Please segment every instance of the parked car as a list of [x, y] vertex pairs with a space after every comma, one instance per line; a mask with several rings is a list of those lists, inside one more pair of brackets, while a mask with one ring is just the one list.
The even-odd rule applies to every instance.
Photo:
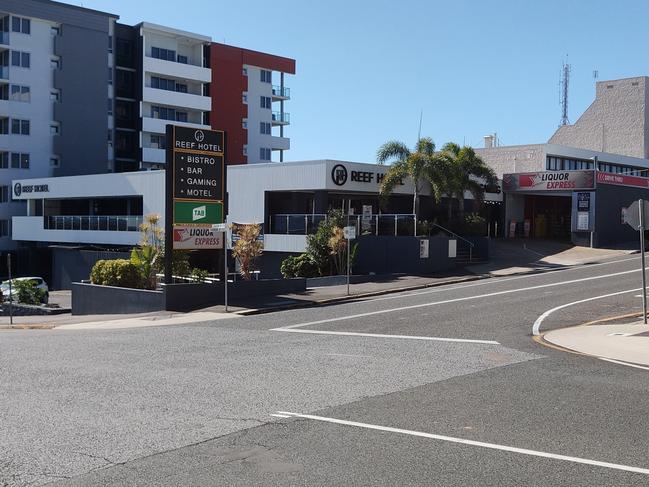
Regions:
[[[47, 304], [49, 300], [49, 289], [47, 284], [42, 277], [20, 277], [12, 279], [11, 300], [16, 300], [17, 296], [17, 291], [13, 284], [17, 281], [29, 281], [34, 282], [35, 286], [40, 289], [44, 291], [43, 303]], [[2, 293], [4, 300], [9, 301], [9, 292], [10, 287], [9, 285], [9, 281], [4, 281], [0, 286], [0, 290]]]

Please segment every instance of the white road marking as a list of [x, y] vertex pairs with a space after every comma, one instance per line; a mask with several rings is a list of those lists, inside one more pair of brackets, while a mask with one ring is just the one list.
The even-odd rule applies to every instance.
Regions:
[[543, 322], [548, 316], [556, 311], [578, 304], [614, 296], [638, 291], [640, 289], [632, 289], [630, 290], [622, 291], [593, 297], [572, 302], [561, 305], [548, 310], [541, 315], [537, 318], [533, 325], [532, 332], [534, 336], [540, 336], [540, 327]]
[[638, 365], [625, 362], [603, 357], [596, 357], [601, 360], [613, 363], [630, 367], [635, 368], [646, 370], [649, 370], [649, 367], [643, 366]]
[[587, 265], [583, 264], [565, 269], [560, 269], [532, 274], [499, 279], [495, 278], [485, 279], [481, 282], [464, 285], [459, 285], [452, 287], [443, 287], [443, 285], [438, 288], [432, 290], [402, 294], [398, 294], [371, 299], [372, 302], [377, 301], [400, 299], [405, 297], [418, 296], [448, 291], [459, 290], [474, 287], [487, 285], [505, 283], [516, 280], [533, 278], [558, 273], [579, 270], [590, 269], [594, 267], [607, 265], [639, 259], [637, 257], [633, 257], [612, 261]]
[[270, 414], [270, 416], [281, 418], [287, 418], [291, 417], [289, 415], [281, 414]]
[[450, 342], [470, 343], [496, 345], [500, 345], [499, 342], [491, 340], [468, 339], [437, 337], [421, 336], [397, 335], [348, 332], [344, 332], [321, 330], [309, 330], [285, 328], [276, 328], [269, 331], [287, 332], [292, 333], [317, 334], [326, 335], [351, 336], [362, 337], [382, 338], [403, 339]]
[[390, 427], [312, 415], [278, 411], [279, 414], [285, 415], [296, 418], [301, 418], [347, 426], [355, 427], [386, 432], [395, 433], [466, 445], [519, 454], [594, 466], [642, 474], [649, 475], [649, 469], [570, 456], [557, 454], [534, 450], [472, 440], [461, 438]]
[[283, 331], [290, 329], [301, 328], [314, 325], [334, 322], [401, 311], [429, 307], [439, 305], [478, 299], [533, 290], [565, 285], [594, 280], [603, 279], [615, 276], [624, 275], [639, 272], [640, 269], [625, 271], [609, 274], [571, 280], [555, 283], [551, 283], [528, 287], [494, 292], [478, 295], [455, 298], [429, 303], [425, 303], [363, 313], [302, 323], [271, 329], [271, 331]]

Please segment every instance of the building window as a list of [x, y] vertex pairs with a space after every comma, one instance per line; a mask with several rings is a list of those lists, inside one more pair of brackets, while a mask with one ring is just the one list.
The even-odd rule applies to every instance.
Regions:
[[8, 220], [0, 220], [0, 237], [8, 237], [9, 235], [9, 224]]
[[8, 202], [9, 198], [9, 187], [7, 186], [0, 186], [0, 203], [4, 203]]
[[272, 82], [272, 72], [268, 70], [261, 70], [260, 72], [261, 78], [261, 82], [270, 83]]
[[9, 119], [7, 118], [0, 118], [0, 135], [7, 135], [9, 132]]
[[271, 104], [271, 98], [269, 97], [261, 96], [260, 98], [260, 102], [261, 108], [264, 108], [271, 109], [272, 105]]
[[162, 107], [156, 106], [151, 106], [151, 117], [157, 119], [172, 120], [176, 120], [176, 113], [175, 109], [171, 108]]
[[243, 119], [242, 122], [242, 127], [243, 129], [247, 129], [248, 127], [248, 123], [247, 119]]
[[156, 47], [152, 47], [151, 52], [151, 56], [154, 58], [170, 61], [176, 61], [176, 52], [173, 50], [165, 49]]
[[50, 131], [51, 135], [59, 135], [60, 133], [60, 126], [58, 123], [54, 123], [50, 125]]
[[188, 116], [187, 112], [176, 112], [176, 121], [183, 122], [188, 122]]
[[29, 120], [11, 119], [11, 133], [17, 135], [30, 135], [30, 124]]
[[12, 19], [12, 31], [25, 34], [30, 34], [31, 28], [31, 23], [30, 19], [13, 16]]
[[183, 55], [178, 55], [177, 58], [177, 62], [180, 63], [184, 64], [188, 64], [188, 57]]
[[249, 103], [248, 102], [248, 97], [247, 93], [243, 93], [245, 94], [242, 94], [242, 102], [245, 104]]
[[50, 100], [54, 102], [60, 102], [60, 91], [58, 90], [52, 90], [50, 93]]
[[60, 167], [60, 160], [58, 156], [54, 156], [50, 158], [50, 166], [53, 167], [57, 168]]
[[111, 53], [113, 52], [113, 36], [109, 35], [108, 38], [108, 52]]
[[107, 101], [107, 107], [108, 115], [113, 115], [113, 100], [109, 98]]
[[184, 84], [176, 83], [175, 91], [182, 93], [186, 93], [188, 92], [188, 88], [186, 84]]
[[269, 148], [260, 148], [260, 159], [270, 161], [271, 159], [271, 149]]
[[11, 153], [11, 169], [29, 169], [30, 155], [25, 153]]
[[242, 70], [242, 74], [243, 76], [247, 76], [248, 75], [248, 71], [246, 67], [245, 66]]
[[268, 122], [260, 122], [260, 132], [261, 134], [270, 135], [271, 133], [271, 124]]
[[10, 95], [9, 99], [12, 101], [25, 102], [30, 102], [30, 86], [12, 85], [11, 84]]
[[18, 51], [11, 51], [11, 65], [15, 67], [30, 68], [30, 53], [26, 52]]
[[166, 149], [166, 137], [163, 135], [157, 135], [153, 134], [150, 136], [151, 144], [151, 148], [160, 149]]
[[242, 151], [244, 156], [247, 156], [248, 148], [248, 146], [246, 145], [244, 145]]
[[7, 152], [0, 152], [0, 169], [8, 169], [9, 165], [9, 153]]

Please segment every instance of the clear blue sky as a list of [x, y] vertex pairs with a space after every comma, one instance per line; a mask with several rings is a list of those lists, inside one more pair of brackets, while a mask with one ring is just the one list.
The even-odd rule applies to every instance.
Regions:
[[228, 0], [66, 0], [70, 3], [117, 13], [125, 24], [149, 21], [211, 36], [216, 41], [289, 57], [297, 60], [297, 75], [287, 77], [293, 99], [285, 106], [293, 121], [287, 132], [293, 148], [287, 153], [289, 160], [328, 158], [373, 162], [378, 145], [393, 138], [411, 145], [416, 141], [420, 110], [424, 109], [422, 135], [432, 137], [439, 147], [448, 140], [482, 147], [482, 136], [496, 131], [505, 145], [546, 142], [560, 122], [560, 68], [567, 54], [572, 68], [569, 103], [569, 119], [573, 123], [594, 99], [593, 69], [599, 71], [600, 80], [649, 75], [648, 35], [649, 3], [645, 0], [427, 0], [323, 0]]

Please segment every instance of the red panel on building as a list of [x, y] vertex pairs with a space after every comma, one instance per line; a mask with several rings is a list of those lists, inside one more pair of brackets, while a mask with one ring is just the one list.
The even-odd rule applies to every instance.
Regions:
[[227, 139], [226, 150], [226, 159], [228, 164], [247, 164], [247, 157], [243, 155], [243, 148], [247, 141], [247, 130], [242, 127], [242, 120], [248, 116], [247, 105], [243, 103], [242, 93], [247, 90], [247, 76], [243, 75], [243, 65], [250, 65], [265, 69], [291, 74], [295, 74], [295, 60], [217, 43], [212, 43], [210, 47], [210, 63], [212, 74], [210, 93], [212, 100], [210, 123], [213, 129], [225, 131]]

